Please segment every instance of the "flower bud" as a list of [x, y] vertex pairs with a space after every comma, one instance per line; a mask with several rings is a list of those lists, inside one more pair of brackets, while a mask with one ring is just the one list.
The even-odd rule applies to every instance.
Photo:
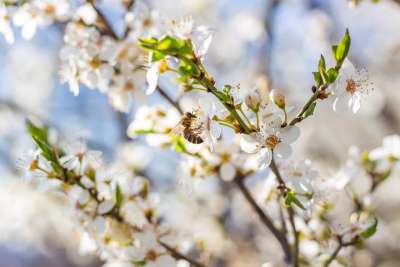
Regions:
[[245, 98], [245, 102], [246, 106], [252, 110], [252, 111], [257, 112], [258, 112], [260, 106], [261, 98], [259, 94], [255, 92], [251, 92], [253, 93], [249, 93]]
[[275, 89], [271, 91], [270, 96], [271, 99], [279, 108], [284, 109], [285, 109], [286, 104], [285, 97], [283, 94]]

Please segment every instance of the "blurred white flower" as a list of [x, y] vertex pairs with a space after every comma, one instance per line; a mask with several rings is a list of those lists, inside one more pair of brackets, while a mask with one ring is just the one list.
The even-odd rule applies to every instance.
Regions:
[[15, 40], [14, 37], [14, 33], [13, 33], [10, 21], [10, 16], [8, 13], [8, 11], [4, 3], [1, 3], [0, 6], [0, 33], [3, 34], [4, 37], [8, 44], [13, 44]]
[[295, 161], [297, 162], [290, 161], [286, 161], [281, 165], [279, 165], [281, 172], [283, 178], [288, 185], [290, 187], [295, 190], [296, 193], [303, 194], [308, 194], [308, 195], [313, 193], [313, 186], [312, 186], [314, 179], [318, 176], [318, 172], [312, 168], [311, 161], [307, 160], [303, 160], [301, 161]]
[[202, 58], [207, 52], [211, 43], [212, 39], [212, 29], [205, 26], [201, 26], [195, 27], [194, 22], [192, 17], [185, 17], [178, 21], [172, 20], [172, 34], [181, 39], [190, 39], [192, 40], [196, 56]]
[[353, 113], [357, 113], [361, 106], [362, 98], [372, 90], [373, 90], [373, 85], [370, 80], [368, 74], [366, 70], [357, 70], [349, 60], [345, 60], [340, 71], [339, 77], [333, 86], [333, 91], [335, 98], [333, 105], [333, 109], [338, 112], [343, 111], [350, 109]]

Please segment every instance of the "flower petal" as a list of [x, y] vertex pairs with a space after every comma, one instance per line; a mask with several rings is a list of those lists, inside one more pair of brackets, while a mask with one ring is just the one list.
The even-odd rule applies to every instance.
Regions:
[[276, 147], [274, 151], [279, 158], [284, 158], [284, 159], [289, 157], [292, 153], [292, 149], [290, 145], [286, 143], [282, 142], [276, 146]]
[[146, 77], [148, 85], [148, 87], [146, 91], [146, 94], [149, 95], [155, 91], [157, 87], [159, 74], [159, 65], [158, 63], [154, 63], [147, 72]]
[[281, 131], [279, 136], [282, 142], [286, 143], [290, 143], [289, 144], [294, 142], [298, 139], [300, 135], [300, 131], [299, 127], [295, 126], [288, 126]]
[[349, 98], [347, 94], [345, 93], [335, 98], [333, 105], [333, 110], [338, 113], [341, 113], [347, 110], [348, 108]]
[[241, 134], [240, 145], [241, 148], [244, 152], [249, 153], [255, 153], [259, 151], [260, 147], [260, 145], [254, 137], [255, 136], [249, 135], [247, 135], [243, 134], [242, 136]]
[[234, 178], [236, 174], [236, 168], [230, 163], [224, 163], [220, 168], [219, 173], [220, 171], [220, 175], [222, 179], [222, 180], [227, 181], [232, 181]]
[[272, 151], [266, 148], [261, 150], [260, 151], [257, 156], [257, 159], [258, 165], [260, 169], [264, 169], [268, 167], [270, 165], [272, 158]]

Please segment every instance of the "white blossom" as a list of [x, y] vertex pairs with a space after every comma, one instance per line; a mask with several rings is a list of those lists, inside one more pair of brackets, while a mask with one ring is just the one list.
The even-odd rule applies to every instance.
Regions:
[[260, 132], [253, 133], [248, 135], [246, 134], [242, 134], [241, 139], [241, 146], [242, 150], [248, 153], [257, 153], [260, 168], [265, 168], [271, 163], [273, 153], [279, 157], [277, 158], [288, 158], [292, 152], [291, 144], [296, 141], [300, 134], [299, 128], [295, 126], [289, 126], [281, 129], [282, 121], [278, 116], [273, 116], [266, 121], [261, 126]]
[[366, 70], [360, 70], [356, 69], [350, 61], [345, 60], [340, 71], [339, 77], [333, 86], [333, 91], [335, 98], [333, 105], [333, 109], [338, 112], [343, 111], [350, 109], [353, 113], [357, 113], [361, 106], [361, 102], [363, 97], [369, 93], [373, 89], [373, 85], [370, 81]]

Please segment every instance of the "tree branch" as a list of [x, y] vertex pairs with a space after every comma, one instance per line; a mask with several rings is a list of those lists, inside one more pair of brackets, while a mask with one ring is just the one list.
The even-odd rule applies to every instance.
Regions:
[[159, 244], [164, 247], [167, 251], [169, 251], [172, 256], [177, 259], [181, 259], [186, 261], [190, 263], [192, 266], [199, 267], [205, 267], [207, 266], [197, 261], [192, 259], [185, 255], [181, 253], [169, 245], [161, 241], [159, 241]]
[[357, 243], [358, 239], [357, 237], [352, 240], [348, 242], [343, 242], [342, 237], [340, 236], [337, 237], [338, 241], [338, 245], [331, 255], [330, 256], [325, 262], [323, 266], [324, 267], [328, 267], [338, 255], [342, 248], [354, 245]]
[[261, 208], [256, 202], [249, 191], [245, 186], [243, 177], [238, 174], [234, 181], [247, 201], [251, 206], [258, 216], [263, 224], [267, 227], [277, 240], [282, 248], [285, 255], [285, 261], [290, 263], [292, 257], [289, 244], [287, 240], [285, 235], [276, 228], [272, 221]]
[[183, 112], [179, 105], [177, 101], [173, 100], [166, 92], [164, 89], [157, 85], [157, 87], [156, 88], [160, 95], [168, 102], [181, 114], [183, 114]]
[[[299, 265], [298, 261], [299, 259], [299, 238], [294, 219], [294, 211], [292, 207], [289, 207], [288, 210], [290, 226], [294, 237], [294, 244], [292, 254], [293, 254], [292, 265], [294, 267], [298, 267]], [[276, 164], [273, 155], [272, 158], [270, 166], [271, 171], [273, 172], [277, 179], [279, 184], [279, 188], [281, 192], [281, 196], [284, 197], [287, 189], [286, 185], [284, 181]]]
[[107, 19], [100, 9], [98, 9], [96, 5], [94, 0], [87, 0], [87, 1], [93, 8], [96, 12], [98, 16], [98, 18], [101, 24], [102, 24], [103, 32], [111, 37], [116, 40], [120, 40], [118, 36], [112, 27], [111, 24]]

